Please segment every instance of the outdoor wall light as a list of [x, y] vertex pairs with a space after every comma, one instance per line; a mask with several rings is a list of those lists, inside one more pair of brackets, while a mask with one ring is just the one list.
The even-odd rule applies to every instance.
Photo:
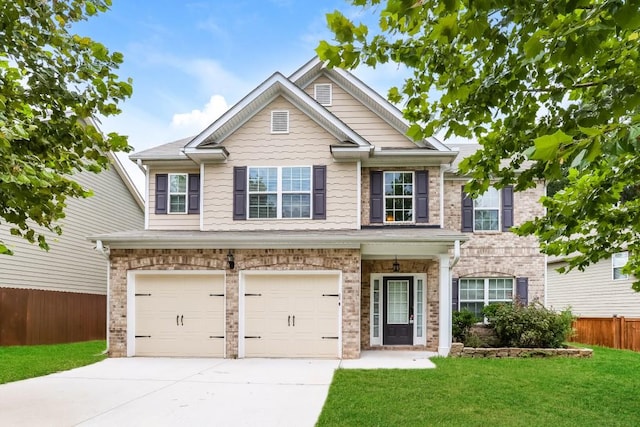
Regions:
[[399, 272], [400, 270], [400, 265], [397, 259], [397, 255], [395, 258], [395, 262], [393, 264], [393, 272]]
[[230, 249], [227, 255], [228, 268], [232, 270], [235, 268], [235, 261], [233, 253], [232, 253]]

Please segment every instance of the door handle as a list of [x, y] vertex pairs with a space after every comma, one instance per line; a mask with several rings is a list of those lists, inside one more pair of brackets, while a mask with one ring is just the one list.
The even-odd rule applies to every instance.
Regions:
[[292, 326], [295, 327], [295, 315], [292, 316], [292, 322], [293, 320]]
[[288, 323], [287, 321], [289, 327], [290, 325], [291, 316], [289, 314], [288, 319]]
[[177, 315], [176, 318], [176, 325], [179, 326], [179, 315]]
[[184, 317], [182, 314], [180, 317], [181, 322], [181, 326], [185, 326], [184, 325], [183, 319]]

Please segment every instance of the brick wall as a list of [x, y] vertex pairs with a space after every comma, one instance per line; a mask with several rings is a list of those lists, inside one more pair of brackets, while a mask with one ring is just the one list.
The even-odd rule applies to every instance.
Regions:
[[[537, 298], [542, 300], [544, 296], [544, 281], [545, 267], [544, 256], [540, 252], [536, 237], [520, 237], [510, 232], [477, 232], [468, 234], [470, 239], [462, 245], [460, 261], [453, 270], [453, 277], [527, 277], [529, 281], [529, 302]], [[544, 210], [539, 201], [544, 192], [544, 186], [540, 184], [534, 188], [521, 192], [514, 192], [514, 224], [518, 225], [537, 216], [544, 216]], [[445, 228], [453, 230], [461, 230], [461, 187], [467, 181], [456, 179], [447, 179], [445, 183], [444, 210], [445, 208]]]
[[230, 359], [238, 356], [238, 271], [246, 270], [341, 270], [343, 274], [342, 303], [342, 334], [343, 358], [358, 358], [360, 354], [360, 259], [359, 249], [302, 249], [234, 250], [235, 270], [228, 270], [226, 258], [228, 250], [203, 249], [175, 250], [129, 249], [124, 250], [112, 249], [111, 254], [110, 293], [110, 322], [109, 326], [110, 348], [110, 357], [126, 357], [127, 313], [127, 272], [131, 270], [226, 270], [226, 354]]

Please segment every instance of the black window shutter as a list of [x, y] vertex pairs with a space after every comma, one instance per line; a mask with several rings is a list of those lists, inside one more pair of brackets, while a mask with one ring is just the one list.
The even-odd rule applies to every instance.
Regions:
[[247, 202], [246, 196], [247, 192], [247, 167], [234, 167], [233, 198], [233, 220], [246, 220], [247, 216], [246, 206]]
[[383, 205], [383, 192], [384, 188], [383, 181], [383, 171], [371, 171], [370, 178], [370, 223], [382, 223], [384, 210]]
[[473, 207], [474, 209], [473, 199], [466, 194], [464, 190], [464, 184], [462, 187], [462, 203], [461, 201], [462, 210], [461, 214], [462, 220], [461, 230], [464, 232], [473, 232]]
[[528, 278], [524, 277], [518, 277], [516, 280], [516, 296], [519, 302], [524, 305], [528, 305]]
[[200, 174], [188, 174], [188, 214], [198, 214], [200, 205]]
[[416, 223], [429, 223], [428, 202], [428, 188], [429, 176], [428, 171], [416, 171]]
[[452, 311], [458, 311], [459, 309], [459, 279], [457, 278], [452, 278]]
[[322, 165], [317, 166], [313, 166], [313, 220], [322, 220], [326, 219], [326, 166]]
[[167, 214], [167, 208], [168, 186], [168, 174], [156, 174], [155, 202], [155, 214]]
[[514, 207], [513, 186], [507, 186], [502, 189], [502, 231], [509, 231], [512, 226], [514, 225], [513, 220]]

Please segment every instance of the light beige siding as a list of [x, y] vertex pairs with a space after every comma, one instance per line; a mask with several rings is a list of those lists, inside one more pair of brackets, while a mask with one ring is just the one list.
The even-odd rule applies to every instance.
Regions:
[[587, 267], [584, 272], [573, 270], [563, 275], [555, 270], [560, 267], [566, 266], [566, 263], [554, 263], [548, 265], [547, 291], [547, 305], [556, 309], [563, 309], [569, 306], [575, 315], [587, 317], [610, 317], [614, 315], [629, 317], [640, 317], [640, 293], [636, 292], [631, 288], [634, 278], [623, 280], [613, 280], [611, 259], [607, 259]]
[[9, 235], [9, 225], [0, 225], [0, 238], [15, 252], [14, 256], [0, 256], [0, 287], [27, 288], [97, 294], [106, 294], [107, 262], [104, 256], [94, 250], [95, 244], [87, 240], [87, 235], [130, 230], [140, 230], [144, 226], [143, 213], [115, 170], [111, 169], [98, 174], [83, 172], [73, 177], [84, 187], [92, 189], [95, 196], [85, 199], [67, 199], [66, 217], [61, 222], [64, 232], [60, 237], [49, 231], [46, 235], [51, 248], [49, 252], [40, 249], [37, 244], [31, 245], [25, 240]]
[[415, 148], [416, 146], [409, 138], [396, 130], [385, 121], [361, 103], [339, 86], [326, 77], [321, 76], [304, 89], [310, 96], [314, 97], [314, 85], [320, 83], [332, 83], [332, 106], [325, 107], [364, 138], [377, 147]]
[[[330, 145], [338, 141], [281, 96], [257, 114], [222, 143], [230, 153], [228, 163], [217, 165], [206, 165], [204, 176], [204, 230], [252, 230], [353, 229], [357, 227], [358, 206], [357, 201], [357, 163], [337, 163], [333, 161], [330, 151]], [[296, 219], [269, 219], [233, 221], [233, 166], [312, 166], [314, 165], [327, 165], [327, 183], [326, 220]], [[270, 134], [270, 114], [272, 110], [288, 110], [290, 115], [290, 132], [286, 134]]]
[[200, 215], [192, 214], [167, 214], [155, 215], [156, 199], [155, 195], [156, 181], [156, 174], [161, 173], [186, 173], [197, 174], [201, 171], [197, 168], [188, 169], [183, 168], [179, 169], [164, 169], [158, 170], [154, 169], [150, 169], [149, 178], [149, 202], [149, 229], [158, 230], [200, 230]]

